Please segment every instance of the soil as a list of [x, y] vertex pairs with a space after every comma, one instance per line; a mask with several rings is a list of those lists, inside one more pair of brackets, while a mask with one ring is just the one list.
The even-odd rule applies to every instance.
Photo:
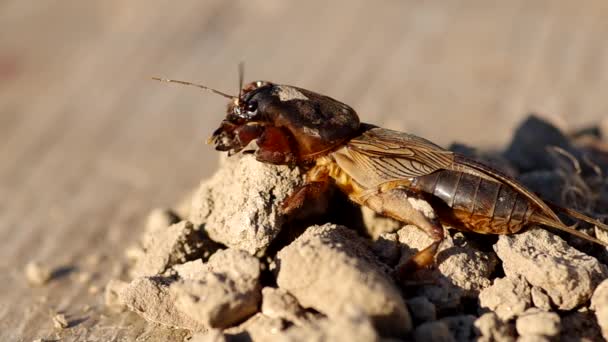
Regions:
[[[113, 280], [106, 287], [106, 305], [130, 310], [155, 323], [188, 330], [191, 341], [259, 340], [304, 341], [358, 340], [375, 341], [386, 338], [421, 341], [463, 341], [568, 340], [608, 338], [608, 254], [605, 248], [572, 236], [535, 226], [515, 235], [485, 236], [463, 233], [448, 227], [433, 268], [416, 272], [416, 282], [406, 285], [395, 280], [394, 270], [412, 255], [429, 244], [430, 239], [415, 226], [405, 225], [354, 206], [337, 193], [331, 191], [323, 201], [311, 205], [292, 217], [282, 217], [278, 209], [283, 199], [302, 182], [302, 172], [294, 168], [259, 163], [250, 154], [223, 158], [218, 172], [200, 185], [186, 205], [180, 204], [178, 210], [162, 209], [153, 210], [140, 243], [129, 250], [130, 261], [128, 279]], [[521, 124], [506, 151], [480, 152], [462, 145], [454, 145], [453, 149], [471, 155], [517, 178], [546, 199], [601, 219], [608, 217], [608, 143], [606, 127], [580, 132], [563, 133], [550, 123], [532, 116]], [[30, 266], [27, 277], [34, 283], [44, 283], [46, 277], [38, 267]], [[605, 240], [607, 236], [596, 227], [581, 223], [576, 229]]]

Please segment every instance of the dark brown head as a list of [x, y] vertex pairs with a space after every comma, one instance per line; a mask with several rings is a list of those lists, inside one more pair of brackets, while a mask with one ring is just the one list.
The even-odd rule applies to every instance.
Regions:
[[[153, 78], [157, 80], [189, 85], [201, 88], [230, 99], [225, 118], [209, 140], [220, 151], [227, 151], [231, 154], [239, 152], [247, 147], [248, 152], [253, 151], [259, 161], [277, 164], [300, 164], [307, 163], [335, 149], [359, 133], [360, 121], [355, 111], [345, 104], [326, 96], [300, 88], [263, 81], [253, 82], [243, 86], [238, 96], [232, 96], [206, 86], [177, 80]], [[240, 78], [242, 79], [242, 65], [240, 65]]]
[[238, 152], [255, 140], [257, 146], [256, 155], [261, 161], [279, 164], [307, 162], [336, 148], [357, 134], [360, 123], [356, 112], [349, 106], [329, 97], [303, 89], [286, 85], [280, 85], [258, 80], [243, 87], [240, 96], [234, 98], [228, 106], [227, 115], [220, 126], [214, 133], [211, 139], [217, 150], [224, 151]]

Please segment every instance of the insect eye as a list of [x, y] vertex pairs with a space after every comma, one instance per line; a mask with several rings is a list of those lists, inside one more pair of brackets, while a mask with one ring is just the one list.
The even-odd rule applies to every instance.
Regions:
[[253, 113], [257, 110], [258, 106], [258, 105], [257, 101], [253, 100], [251, 101], [250, 101], [246, 104], [246, 108], [245, 108], [247, 112], [252, 113]]

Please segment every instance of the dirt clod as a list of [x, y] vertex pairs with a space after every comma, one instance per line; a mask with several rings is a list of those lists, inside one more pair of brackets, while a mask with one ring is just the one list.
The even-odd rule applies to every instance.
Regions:
[[256, 160], [251, 154], [227, 159], [223, 165], [212, 178], [202, 183], [193, 198], [190, 215], [190, 219], [197, 225], [203, 224], [207, 233], [211, 239], [230, 247], [244, 250], [254, 255], [262, 255], [280, 231], [285, 219], [279, 213], [279, 205], [301, 182], [301, 174], [298, 169], [261, 163]]
[[30, 284], [38, 286], [44, 285], [52, 278], [52, 273], [50, 269], [35, 261], [30, 261], [25, 267], [25, 275], [27, 280]]
[[169, 290], [172, 280], [164, 277], [157, 276], [155, 277], [142, 277], [134, 280], [120, 292], [120, 301], [124, 303], [130, 310], [136, 312], [144, 318], [149, 321], [176, 328], [183, 328], [195, 331], [205, 330], [205, 326], [190, 317], [177, 308], [176, 302], [177, 296]]
[[559, 315], [553, 312], [545, 312], [534, 308], [528, 310], [516, 320], [516, 326], [517, 332], [522, 336], [539, 336], [551, 338], [559, 335], [561, 326], [560, 325], [560, 319]]
[[52, 319], [53, 325], [55, 328], [60, 329], [64, 329], [68, 327], [69, 325], [69, 323], [65, 315], [63, 314], [58, 314], [60, 313], [53, 315]]
[[177, 309], [206, 327], [217, 328], [226, 328], [254, 314], [257, 310], [261, 297], [259, 281], [260, 271], [260, 262], [245, 251], [231, 249], [215, 252], [198, 276], [179, 280], [171, 285], [171, 291], [175, 296]]
[[559, 237], [543, 229], [530, 229], [520, 234], [508, 235], [501, 235], [495, 247], [496, 252], [503, 263], [503, 267], [508, 277], [522, 276], [528, 283], [541, 289], [549, 296], [553, 304], [562, 310], [570, 310], [576, 308], [590, 299], [593, 291], [600, 281], [608, 276], [608, 269], [596, 259], [575, 249], [567, 244]]
[[277, 280], [278, 285], [293, 294], [304, 307], [313, 308], [333, 318], [338, 317], [347, 305], [355, 305], [369, 316], [380, 331], [387, 334], [399, 336], [407, 333], [411, 328], [411, 320], [407, 309], [398, 289], [377, 260], [363, 239], [345, 227], [328, 224], [323, 226], [311, 226], [294, 242], [280, 251], [277, 256], [278, 271]]
[[[428, 273], [422, 276], [433, 280], [433, 284], [420, 286], [417, 293], [426, 297], [437, 306], [438, 311], [456, 309], [461, 303], [462, 297], [476, 297], [480, 290], [490, 286], [491, 282], [489, 278], [496, 265], [496, 256], [492, 253], [483, 252], [466, 243], [466, 238], [457, 244], [451, 236], [448, 234], [440, 246], [436, 258], [437, 267], [429, 272], [423, 269], [422, 273]], [[400, 264], [404, 263], [416, 253], [431, 244], [432, 240], [423, 232], [415, 226], [408, 225], [398, 231], [399, 241], [402, 245]]]
[[203, 248], [204, 242], [200, 232], [191, 222], [183, 221], [167, 227], [154, 227], [154, 229], [147, 231], [143, 238], [143, 255], [136, 262], [131, 272], [133, 277], [151, 276], [161, 274], [174, 265], [182, 263], [199, 257]]
[[263, 300], [262, 301], [261, 312], [266, 315], [272, 318], [280, 318], [294, 323], [299, 325], [304, 324], [306, 320], [305, 315], [306, 315], [304, 309], [299, 304], [296, 298], [284, 289], [277, 288], [265, 287], [262, 291]]
[[381, 340], [372, 323], [368, 315], [358, 308], [351, 306], [347, 306], [342, 313], [333, 319], [329, 318], [323, 318], [301, 326], [294, 326], [286, 330], [284, 334], [276, 340], [295, 342], [303, 342], [312, 341], [316, 342], [329, 341], [349, 341], [376, 342]]
[[515, 330], [513, 326], [503, 321], [493, 312], [489, 312], [482, 315], [475, 321], [474, 325], [479, 334], [479, 342], [489, 342], [493, 341], [500, 342], [511, 342], [515, 341]]
[[596, 317], [598, 323], [601, 328], [602, 334], [605, 339], [608, 339], [608, 280], [604, 280], [596, 289], [592, 297], [591, 302], [591, 307], [595, 312]]
[[506, 321], [518, 316], [531, 306], [531, 297], [529, 285], [523, 278], [517, 276], [512, 278], [497, 278], [491, 286], [481, 291], [479, 298], [481, 307], [492, 311], [501, 319]]

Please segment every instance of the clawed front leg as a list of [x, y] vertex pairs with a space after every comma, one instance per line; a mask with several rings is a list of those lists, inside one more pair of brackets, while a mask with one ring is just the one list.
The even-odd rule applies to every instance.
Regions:
[[307, 201], [319, 199], [327, 191], [329, 184], [329, 172], [325, 166], [314, 166], [306, 175], [305, 183], [294, 191], [289, 197], [285, 199], [281, 206], [281, 210], [282, 214], [286, 215], [291, 213], [302, 206]]
[[296, 158], [293, 139], [284, 129], [270, 126], [266, 126], [256, 141], [258, 148], [256, 152], [256, 159], [261, 162], [282, 165], [294, 163]]

